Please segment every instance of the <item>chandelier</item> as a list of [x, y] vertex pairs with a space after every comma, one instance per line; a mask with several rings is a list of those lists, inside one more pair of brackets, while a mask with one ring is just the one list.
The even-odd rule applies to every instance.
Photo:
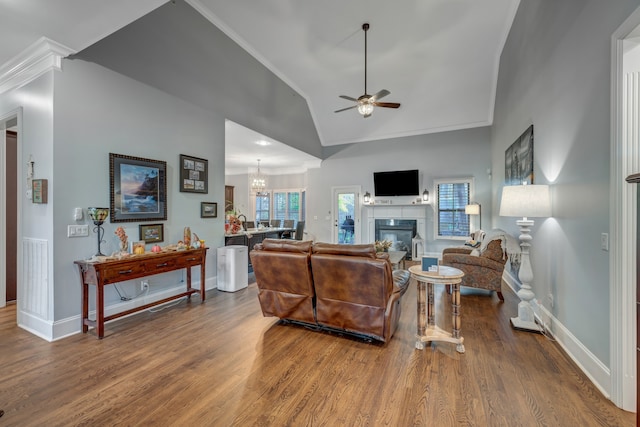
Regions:
[[262, 193], [265, 190], [266, 186], [266, 178], [261, 174], [260, 169], [260, 159], [257, 160], [258, 163], [257, 174], [253, 176], [251, 183], [251, 188], [254, 192], [258, 193]]

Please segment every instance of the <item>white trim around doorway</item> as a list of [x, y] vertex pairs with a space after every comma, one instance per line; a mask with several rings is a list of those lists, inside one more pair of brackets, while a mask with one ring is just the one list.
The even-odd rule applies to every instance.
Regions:
[[624, 60], [623, 41], [640, 23], [640, 6], [629, 17], [614, 33], [611, 40], [611, 143], [610, 174], [610, 227], [611, 241], [609, 258], [610, 270], [610, 371], [611, 375], [610, 398], [614, 404], [627, 411], [636, 411], [636, 307], [636, 221], [637, 209], [635, 193], [636, 189], [625, 182], [625, 178], [632, 173], [640, 172], [633, 164], [636, 153], [633, 144], [624, 137], [625, 127], [623, 113], [623, 64]]

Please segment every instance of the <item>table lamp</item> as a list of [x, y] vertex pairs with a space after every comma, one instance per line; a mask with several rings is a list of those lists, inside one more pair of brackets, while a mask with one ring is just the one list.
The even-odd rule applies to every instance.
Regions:
[[481, 205], [478, 203], [472, 203], [465, 206], [465, 214], [470, 215], [478, 215], [479, 217], [479, 227], [480, 231], [482, 229], [481, 224]]
[[101, 253], [101, 244], [104, 234], [104, 230], [102, 227], [102, 225], [108, 216], [109, 214], [109, 208], [89, 207], [87, 210], [88, 214], [93, 221], [96, 226], [93, 231], [97, 233], [98, 243], [98, 250], [95, 256], [106, 256]]

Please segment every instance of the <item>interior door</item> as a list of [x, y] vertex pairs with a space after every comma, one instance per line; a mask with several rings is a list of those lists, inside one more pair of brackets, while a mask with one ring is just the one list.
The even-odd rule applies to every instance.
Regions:
[[334, 187], [332, 190], [332, 208], [334, 228], [333, 237], [333, 242], [340, 244], [354, 244], [360, 242], [361, 227], [360, 212], [360, 194], [361, 190], [359, 186], [350, 186], [348, 187]]
[[6, 301], [16, 301], [17, 295], [17, 252], [18, 248], [17, 241], [17, 210], [16, 212], [17, 201], [17, 133], [12, 131], [6, 131], [6, 159], [5, 163], [6, 167], [6, 269]]

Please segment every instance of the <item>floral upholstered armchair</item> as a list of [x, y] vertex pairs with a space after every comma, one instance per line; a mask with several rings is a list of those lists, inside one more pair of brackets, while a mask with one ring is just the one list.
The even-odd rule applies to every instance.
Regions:
[[495, 291], [500, 300], [504, 301], [501, 289], [503, 272], [508, 258], [514, 259], [519, 257], [520, 249], [516, 239], [502, 230], [497, 229], [487, 232], [477, 250], [472, 247], [457, 247], [444, 249], [441, 264], [457, 268], [463, 271], [465, 274], [460, 285]]

